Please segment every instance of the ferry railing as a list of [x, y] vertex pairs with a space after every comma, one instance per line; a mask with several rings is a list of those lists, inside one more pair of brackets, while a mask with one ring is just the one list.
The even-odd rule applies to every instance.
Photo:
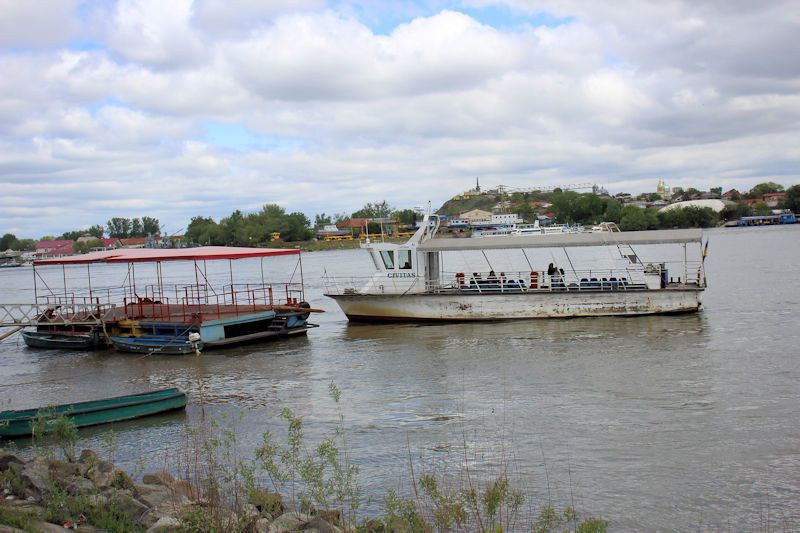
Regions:
[[323, 276], [323, 282], [326, 294], [340, 295], [361, 294], [401, 294], [413, 291], [423, 282], [422, 278], [415, 277], [385, 278], [376, 278], [372, 276], [354, 277], [345, 277]]
[[[560, 271], [550, 274], [546, 271], [516, 271], [495, 273], [491, 271], [487, 272], [459, 273], [445, 272], [442, 277], [444, 281], [426, 283], [426, 291], [463, 290], [482, 292], [529, 291], [585, 290], [621, 290], [669, 288], [705, 287], [705, 275], [701, 261], [681, 263], [648, 263], [636, 268], [612, 268]], [[675, 265], [675, 269], [669, 269], [670, 265]]]
[[57, 326], [68, 325], [100, 325], [114, 310], [116, 305], [97, 302], [81, 302], [76, 303], [24, 304], [0, 304], [0, 327], [11, 326], [32, 326], [53, 325]]
[[[170, 321], [195, 322], [204, 317], [238, 316], [243, 313], [251, 313], [271, 308], [277, 305], [298, 305], [302, 294], [302, 283], [276, 283], [274, 284], [240, 284], [224, 286], [221, 291], [216, 291], [209, 287], [194, 284], [178, 286], [168, 289], [145, 289], [142, 295], [123, 299], [126, 318]], [[177, 295], [173, 301], [163, 295], [173, 292]]]

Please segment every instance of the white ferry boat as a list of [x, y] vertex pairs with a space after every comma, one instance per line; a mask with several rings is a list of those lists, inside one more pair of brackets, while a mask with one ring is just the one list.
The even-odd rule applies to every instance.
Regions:
[[[624, 316], [698, 311], [701, 307], [701, 297], [706, 285], [701, 253], [695, 262], [688, 261], [687, 245], [701, 243], [700, 229], [629, 232], [608, 231], [520, 236], [500, 236], [490, 239], [435, 238], [440, 223], [437, 215], [427, 215], [426, 221], [412, 238], [403, 245], [369, 242], [362, 244], [373, 261], [375, 273], [367, 278], [346, 278], [325, 276], [326, 295], [334, 299], [351, 321], [457, 321], [617, 315]], [[493, 271], [471, 272], [444, 270], [445, 256], [471, 252], [485, 255], [490, 250], [503, 250], [523, 258], [527, 268], [497, 273]], [[619, 255], [616, 267], [578, 270], [573, 267], [567, 250], [578, 247], [616, 247]], [[633, 247], [641, 245], [669, 245], [683, 246], [683, 261], [662, 261], [643, 264]], [[552, 249], [561, 249], [567, 258], [563, 265], [550, 264], [548, 268], [533, 268], [531, 264], [546, 264], [553, 256]], [[526, 250], [551, 249], [544, 260], [541, 256], [530, 258]]]
[[538, 221], [532, 224], [514, 224], [504, 227], [482, 230], [474, 230], [471, 236], [475, 238], [510, 236], [545, 235], [572, 233], [580, 233], [584, 231], [583, 227], [578, 225], [574, 226], [563, 224], [541, 226]]
[[514, 224], [507, 227], [474, 231], [471, 236], [476, 238], [507, 236], [548, 235], [556, 234], [581, 233], [588, 231], [592, 233], [619, 232], [621, 231], [617, 224], [612, 222], [602, 222], [594, 225], [588, 230], [580, 225], [575, 225], [559, 224], [543, 226], [537, 221], [532, 224]]

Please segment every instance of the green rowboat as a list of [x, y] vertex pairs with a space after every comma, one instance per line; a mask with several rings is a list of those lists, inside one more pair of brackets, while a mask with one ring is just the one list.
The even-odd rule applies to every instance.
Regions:
[[82, 427], [122, 421], [185, 408], [187, 401], [187, 395], [175, 387], [151, 392], [42, 408], [25, 410], [0, 412], [0, 437], [7, 438], [31, 436], [32, 427], [40, 413], [53, 416], [67, 415], [77, 427]]

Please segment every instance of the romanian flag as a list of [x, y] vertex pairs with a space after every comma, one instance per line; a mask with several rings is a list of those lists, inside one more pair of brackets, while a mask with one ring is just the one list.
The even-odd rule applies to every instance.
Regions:
[[708, 239], [707, 239], [703, 249], [702, 256], [702, 261], [704, 262], [708, 252], [708, 245], [709, 243]]

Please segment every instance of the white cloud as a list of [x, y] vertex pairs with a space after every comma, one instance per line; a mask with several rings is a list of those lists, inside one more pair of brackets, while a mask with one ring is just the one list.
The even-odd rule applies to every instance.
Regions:
[[[5, 13], [0, 58], [0, 184], [5, 194], [0, 225], [33, 236], [101, 223], [113, 216], [156, 216], [173, 228], [185, 227], [192, 215], [226, 216], [235, 208], [254, 209], [269, 201], [309, 213], [353, 211], [366, 202], [384, 199], [397, 206], [419, 205], [429, 199], [436, 205], [470, 185], [477, 174], [484, 184], [548, 185], [589, 181], [634, 192], [652, 189], [658, 176], [677, 186], [748, 186], [769, 179], [787, 184], [797, 180], [800, 109], [800, 64], [790, 52], [798, 47], [800, 19], [790, 2], [617, 4], [512, 0], [501, 2], [521, 14], [572, 17], [555, 28], [526, 22], [507, 29], [493, 27], [454, 10], [419, 15], [420, 5], [326, 6], [319, 0], [266, 2], [205, 0], [168, 2], [123, 0], [110, 4], [58, 2], [34, 22], [28, 4], [0, 1]], [[208, 123], [238, 126], [248, 145], [234, 151], [223, 127], [216, 136], [207, 136]], [[386, 11], [407, 21], [390, 31], [377, 33], [364, 23], [378, 20]], [[17, 28], [30, 23], [32, 30], [23, 38]]]
[[200, 61], [205, 51], [201, 38], [189, 23], [193, 13], [192, 0], [172, 0], [165, 2], [158, 0], [120, 0], [117, 4], [108, 31], [108, 43], [115, 52], [130, 60], [164, 66], [180, 67]]
[[23, 47], [39, 48], [62, 44], [75, 34], [79, 27], [79, 23], [75, 11], [79, 0], [0, 0], [0, 48]]

